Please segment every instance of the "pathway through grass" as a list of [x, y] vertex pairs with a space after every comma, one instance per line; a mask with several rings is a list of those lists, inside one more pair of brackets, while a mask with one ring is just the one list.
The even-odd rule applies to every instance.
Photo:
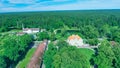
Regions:
[[31, 48], [33, 49], [30, 49], [23, 60], [19, 62], [17, 66], [15, 67], [18, 68], [26, 68], [26, 67], [30, 60], [35, 51], [36, 48]]

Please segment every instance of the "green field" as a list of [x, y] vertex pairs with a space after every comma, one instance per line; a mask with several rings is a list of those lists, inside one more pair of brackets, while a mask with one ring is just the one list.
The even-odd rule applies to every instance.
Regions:
[[35, 48], [31, 48], [33, 49], [30, 49], [23, 60], [19, 62], [17, 66], [15, 67], [18, 68], [26, 68], [26, 67], [32, 56], [36, 49]]
[[85, 54], [90, 60], [91, 58], [91, 57], [94, 53], [94, 51], [90, 49], [85, 48], [81, 48], [79, 49], [81, 53]]

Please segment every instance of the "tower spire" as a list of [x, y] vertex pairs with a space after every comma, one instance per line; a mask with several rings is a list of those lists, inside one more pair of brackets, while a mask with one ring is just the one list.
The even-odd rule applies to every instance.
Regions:
[[22, 22], [22, 29], [24, 29], [24, 24]]

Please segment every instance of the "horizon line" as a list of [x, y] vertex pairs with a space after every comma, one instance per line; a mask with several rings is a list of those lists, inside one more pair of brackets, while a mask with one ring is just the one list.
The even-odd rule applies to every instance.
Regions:
[[82, 9], [74, 10], [70, 9], [72, 10], [40, 10], [36, 11], [38, 10], [34, 11], [12, 11], [8, 12], [10, 11], [6, 12], [0, 12], [0, 14], [3, 13], [18, 13], [31, 12], [55, 12], [59, 11], [57, 12], [62, 11], [97, 11], [101, 10], [99, 11], [106, 10], [120, 10], [120, 9]]

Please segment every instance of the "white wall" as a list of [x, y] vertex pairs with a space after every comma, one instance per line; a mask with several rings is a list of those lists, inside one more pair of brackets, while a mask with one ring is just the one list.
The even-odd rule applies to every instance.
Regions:
[[81, 39], [77, 40], [79, 39], [74, 39], [72, 40], [67, 40], [68, 43], [73, 46], [83, 46], [83, 40]]

